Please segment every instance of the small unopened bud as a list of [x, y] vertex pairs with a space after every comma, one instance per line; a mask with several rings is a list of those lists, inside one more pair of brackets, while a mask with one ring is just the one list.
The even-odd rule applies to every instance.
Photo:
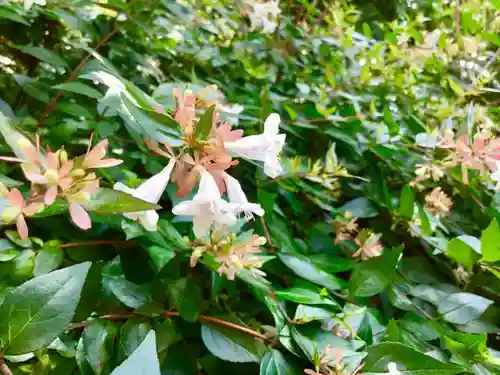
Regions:
[[9, 223], [15, 220], [19, 214], [19, 210], [13, 207], [8, 207], [2, 212], [1, 217], [4, 222]]
[[262, 246], [266, 244], [266, 242], [267, 242], [265, 237], [260, 237], [256, 239], [254, 243], [257, 246]]
[[0, 183], [0, 196], [5, 196], [8, 192], [8, 190], [5, 185], [1, 182]]
[[61, 163], [62, 164], [67, 162], [68, 160], [68, 156], [67, 152], [63, 149], [61, 149], [58, 151], [59, 155], [59, 159]]
[[83, 169], [76, 169], [72, 171], [71, 172], [71, 176], [74, 178], [83, 178], [81, 177], [85, 176], [85, 170]]
[[77, 192], [71, 196], [71, 200], [78, 203], [85, 203], [89, 201], [91, 197], [90, 194], [83, 191], [79, 191]]
[[47, 170], [44, 175], [44, 176], [47, 180], [49, 184], [57, 184], [59, 180], [59, 176], [57, 171], [53, 170]]

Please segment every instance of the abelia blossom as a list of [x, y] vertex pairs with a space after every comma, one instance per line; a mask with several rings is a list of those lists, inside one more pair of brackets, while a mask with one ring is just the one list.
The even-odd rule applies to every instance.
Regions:
[[247, 6], [247, 14], [250, 20], [251, 24], [251, 31], [262, 28], [262, 32], [268, 34], [274, 32], [277, 26], [276, 19], [281, 12], [279, 5], [279, 1], [272, 1], [260, 2], [253, 0], [246, 0], [245, 3]]
[[235, 205], [229, 203], [221, 198], [220, 192], [216, 182], [210, 173], [205, 169], [197, 166], [200, 176], [200, 181], [198, 191], [192, 200], [187, 200], [180, 203], [175, 206], [172, 211], [176, 215], [193, 216], [193, 230], [196, 237], [201, 238], [205, 237], [215, 224], [229, 226], [236, 224]]
[[85, 209], [85, 204], [89, 202], [92, 194], [96, 192], [99, 188], [99, 181], [94, 174], [88, 174], [85, 178], [72, 187], [69, 191], [64, 193], [64, 196], [69, 204], [69, 210], [70, 216], [74, 224], [80, 228], [86, 230], [91, 228], [91, 221], [90, 217]]
[[374, 257], [381, 255], [383, 248], [382, 244], [379, 241], [381, 234], [371, 233], [365, 230], [360, 231], [355, 239], [355, 243], [359, 246], [358, 250], [352, 256], [356, 258], [358, 257], [362, 260], [367, 260]]
[[333, 222], [334, 229], [336, 236], [334, 240], [335, 244], [348, 240], [352, 240], [353, 236], [358, 230], [357, 218], [352, 219], [352, 215], [350, 212], [346, 211], [343, 218], [336, 218]]
[[244, 213], [245, 219], [249, 220], [253, 218], [253, 214], [260, 216], [264, 216], [264, 211], [260, 204], [252, 203], [249, 202], [238, 180], [226, 173], [224, 173], [222, 177], [226, 185], [226, 191], [230, 202], [236, 204], [236, 212], [240, 213], [240, 212]]
[[286, 138], [286, 134], [279, 134], [280, 116], [276, 113], [272, 113], [266, 120], [264, 124], [264, 132], [259, 135], [248, 136], [232, 142], [224, 142], [224, 147], [231, 155], [264, 162], [264, 171], [269, 177], [274, 178], [282, 173], [282, 168], [278, 159], [278, 156], [282, 149]]
[[122, 163], [123, 161], [119, 159], [109, 158], [104, 158], [106, 154], [108, 146], [108, 142], [107, 139], [104, 139], [86, 153], [82, 164], [82, 168], [87, 169], [93, 169], [111, 167], [116, 166]]
[[[167, 166], [161, 171], [144, 182], [134, 189], [130, 188], [119, 182], [114, 185], [115, 190], [124, 192], [144, 201], [155, 204], [158, 203], [169, 182], [172, 171], [176, 161], [175, 159], [171, 159]], [[159, 217], [155, 210], [148, 210], [146, 211], [125, 213], [124, 216], [135, 221], [139, 221], [144, 228], [148, 231], [156, 231]]]
[[437, 217], [441, 218], [449, 215], [453, 204], [452, 200], [444, 193], [440, 187], [435, 187], [425, 198], [425, 207], [428, 212]]
[[2, 220], [7, 223], [11, 223], [15, 222], [21, 239], [26, 239], [28, 236], [28, 228], [24, 216], [32, 216], [43, 208], [43, 203], [37, 202], [28, 203], [18, 189], [13, 189], [8, 192], [4, 192], [4, 196], [7, 200], [10, 206], [4, 209], [1, 215]]

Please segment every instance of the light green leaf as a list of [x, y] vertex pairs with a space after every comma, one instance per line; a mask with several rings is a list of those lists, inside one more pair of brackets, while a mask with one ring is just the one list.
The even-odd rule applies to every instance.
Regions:
[[456, 262], [465, 266], [470, 270], [481, 257], [475, 252], [473, 248], [459, 238], [454, 238], [448, 242], [446, 253], [447, 256], [452, 259]]
[[320, 307], [311, 306], [303, 305], [298, 305], [293, 320], [297, 322], [304, 323], [310, 322], [316, 320], [320, 320], [331, 319], [334, 314], [330, 311]]
[[213, 124], [213, 117], [215, 109], [214, 104], [205, 111], [196, 125], [195, 132], [196, 139], [199, 141], [206, 140], [212, 128]]
[[156, 347], [156, 337], [155, 333], [152, 329], [144, 340], [134, 352], [118, 367], [113, 371], [111, 375], [160, 375], [160, 367]]
[[440, 314], [443, 314], [443, 318], [450, 322], [458, 324], [464, 324], [472, 320], [478, 319], [482, 314], [493, 302], [493, 301], [471, 293], [455, 293], [442, 300], [438, 300], [438, 310]]
[[79, 94], [87, 96], [91, 98], [97, 99], [101, 99], [103, 96], [101, 92], [94, 88], [81, 82], [75, 81], [73, 82], [68, 82], [53, 86], [52, 88], [58, 90], [70, 92]]
[[58, 268], [62, 263], [64, 259], [64, 253], [62, 249], [58, 247], [50, 247], [48, 246], [41, 249], [37, 254], [35, 258], [35, 262], [34, 275], [39, 276], [46, 274]]
[[322, 270], [315, 265], [306, 257], [299, 254], [281, 253], [278, 256], [282, 262], [296, 274], [301, 277], [314, 283], [321, 285], [330, 290], [340, 290], [347, 284], [341, 279], [335, 277]]
[[386, 374], [389, 372], [387, 367], [390, 362], [396, 363], [399, 372], [404, 375], [452, 375], [461, 373], [466, 370], [454, 364], [445, 363], [424, 354], [400, 343], [386, 342], [368, 348], [368, 355], [365, 360], [365, 364], [363, 368], [363, 373], [367, 375]]
[[100, 188], [98, 192], [93, 195], [91, 201], [86, 204], [85, 206], [87, 210], [101, 214], [120, 214], [128, 212], [134, 212], [159, 209], [161, 206], [144, 201], [122, 192], [106, 188]]
[[487, 228], [482, 232], [481, 239], [481, 249], [483, 260], [489, 262], [495, 262], [500, 260], [500, 229], [496, 220], [497, 219], [493, 219]]
[[44, 347], [52, 342], [70, 323], [79, 300], [81, 291], [90, 265], [89, 261], [35, 278], [10, 291], [0, 308], [0, 321], [5, 322], [0, 325], [0, 344], [5, 354], [12, 355], [24, 354]]
[[343, 213], [350, 212], [354, 217], [365, 218], [369, 218], [377, 216], [379, 213], [378, 209], [371, 202], [371, 201], [364, 197], [360, 197], [362, 198], [357, 198], [352, 200], [348, 202], [338, 210]]
[[410, 218], [413, 216], [414, 210], [414, 197], [413, 192], [410, 186], [409, 185], [405, 185], [402, 190], [400, 198], [398, 211], [400, 215], [406, 218]]
[[15, 247], [11, 242], [6, 239], [0, 239], [0, 262], [5, 262], [15, 258], [19, 253], [19, 250], [15, 248]]
[[294, 302], [303, 304], [320, 305], [328, 305], [338, 307], [340, 310], [340, 307], [337, 303], [330, 299], [320, 295], [319, 293], [309, 289], [298, 287], [292, 287], [287, 289], [279, 290], [275, 291], [274, 293], [278, 299], [288, 300]]

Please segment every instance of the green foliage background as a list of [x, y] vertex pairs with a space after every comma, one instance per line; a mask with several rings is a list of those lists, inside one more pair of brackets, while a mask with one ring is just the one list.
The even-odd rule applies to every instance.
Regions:
[[[37, 133], [53, 150], [63, 146], [70, 154], [84, 154], [89, 136], [109, 140], [111, 153], [125, 161], [121, 166], [98, 172], [104, 188], [119, 180], [134, 185], [162, 169], [165, 160], [146, 149], [140, 137], [158, 128], [149, 97], [171, 108], [171, 88], [176, 86], [217, 84], [228, 103], [245, 106], [237, 124], [247, 135], [261, 133], [264, 119], [272, 112], [279, 112], [287, 141], [282, 158], [287, 173], [271, 181], [253, 163], [241, 162], [231, 173], [240, 181], [250, 200], [259, 202], [267, 210], [263, 220], [255, 220], [256, 231], [272, 240], [265, 249], [267, 282], [242, 271], [234, 282], [219, 276], [210, 261], [189, 268], [191, 224], [175, 219], [170, 211], [177, 199], [172, 188], [162, 198], [158, 232], [150, 233], [117, 215], [129, 203], [104, 197], [92, 217], [93, 228], [83, 232], [70, 223], [64, 207], [28, 221], [31, 238], [21, 241], [12, 227], [3, 225], [0, 252], [0, 349], [4, 374], [106, 375], [133, 374], [298, 374], [317, 365], [326, 345], [341, 350], [343, 367], [330, 368], [331, 374], [384, 374], [393, 361], [402, 374], [500, 374], [500, 228], [500, 198], [483, 177], [471, 170], [469, 184], [464, 184], [459, 166], [448, 168], [442, 180], [422, 182], [426, 190], [439, 186], [454, 200], [451, 215], [439, 220], [424, 209], [425, 194], [414, 186], [416, 164], [441, 157], [415, 144], [416, 135], [439, 127], [450, 120], [457, 134], [469, 134], [489, 120], [493, 137], [498, 131], [500, 85], [497, 80], [500, 21], [499, 0], [327, 1], [282, 0], [278, 28], [271, 35], [250, 29], [240, 1], [49, 0], [26, 11], [22, 4], [4, 1], [0, 5], [0, 109], [5, 117], [0, 127], [12, 126], [32, 137]], [[381, 234], [382, 256], [363, 261], [352, 258], [356, 243], [335, 244], [334, 220], [347, 211], [358, 217], [359, 226]], [[140, 105], [103, 96], [111, 85], [102, 78], [102, 71], [117, 77]], [[28, 189], [18, 165], [0, 162], [0, 180], [7, 186]], [[3, 156], [12, 152], [3, 139], [0, 145]], [[433, 43], [428, 36], [440, 30]]]

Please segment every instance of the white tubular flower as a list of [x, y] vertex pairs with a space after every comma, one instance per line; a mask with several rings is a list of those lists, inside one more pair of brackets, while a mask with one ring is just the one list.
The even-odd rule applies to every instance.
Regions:
[[269, 177], [274, 178], [282, 173], [282, 168], [278, 159], [278, 155], [281, 151], [285, 143], [286, 135], [279, 133], [280, 116], [276, 113], [272, 113], [266, 120], [264, 124], [264, 132], [259, 135], [254, 135], [245, 137], [233, 142], [225, 142], [224, 146], [229, 153], [235, 156], [264, 162], [264, 171]]
[[183, 201], [175, 206], [172, 211], [176, 215], [189, 216], [193, 216], [193, 230], [196, 237], [201, 238], [205, 237], [210, 231], [213, 225], [217, 225], [230, 226], [236, 224], [236, 216], [235, 211], [236, 205], [229, 203], [221, 198], [220, 192], [215, 180], [209, 172], [203, 169], [199, 172], [201, 177], [197, 193], [192, 200]]
[[253, 218], [253, 214], [260, 216], [264, 216], [264, 211], [260, 204], [252, 203], [249, 202], [238, 180], [229, 175], [230, 174], [225, 173], [222, 177], [226, 185], [227, 194], [231, 203], [237, 204], [236, 212], [238, 213], [243, 212], [246, 220], [249, 220]]
[[46, 0], [24, 0], [24, 6], [26, 10], [30, 9], [31, 8], [33, 4], [42, 5], [42, 6], [46, 5]]
[[[156, 204], [160, 199], [169, 182], [171, 173], [175, 164], [176, 159], [171, 159], [168, 165], [160, 172], [144, 182], [135, 189], [130, 188], [119, 182], [114, 185], [115, 190], [124, 192], [147, 202]], [[122, 214], [126, 217], [138, 222], [148, 231], [156, 231], [159, 217], [155, 210], [128, 213]]]

